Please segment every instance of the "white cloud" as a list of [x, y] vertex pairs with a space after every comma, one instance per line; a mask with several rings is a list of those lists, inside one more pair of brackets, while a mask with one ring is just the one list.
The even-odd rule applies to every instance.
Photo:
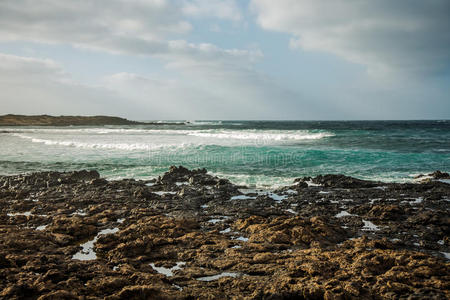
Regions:
[[[159, 74], [152, 77], [123, 72], [107, 76], [100, 82], [95, 85], [87, 85], [76, 82], [57, 62], [50, 60], [0, 54], [0, 88], [2, 95], [0, 102], [0, 114], [11, 113], [34, 114], [81, 114], [85, 115], [104, 114], [124, 116], [134, 119], [247, 119], [252, 116], [267, 119], [284, 117], [277, 108], [284, 105], [292, 105], [297, 96], [274, 84], [248, 66], [237, 67], [225, 65], [227, 60], [200, 64], [196, 62], [186, 62], [174, 67], [179, 73], [177, 79], [163, 77]], [[312, 108], [306, 108], [298, 117], [306, 117]], [[292, 113], [296, 109], [287, 109]]]
[[235, 0], [194, 0], [190, 1], [184, 1], [183, 13], [189, 16], [200, 17], [204, 17], [224, 19], [234, 21], [240, 21], [242, 18], [242, 14]]
[[293, 48], [301, 48], [307, 50], [321, 51], [333, 53], [350, 61], [365, 65], [371, 73], [384, 76], [388, 72], [401, 72], [407, 74], [429, 74], [443, 71], [450, 66], [450, 36], [448, 32], [450, 25], [449, 13], [450, 9], [450, 2], [446, 0], [423, 1], [419, 0], [379, 0], [375, 1], [337, 0], [330, 1], [326, 0], [252, 0], [251, 6], [257, 17], [257, 21], [264, 29], [286, 32], [294, 35], [289, 45]]
[[[0, 2], [0, 40], [19, 40], [40, 42], [69, 44], [76, 47], [121, 54], [156, 57], [163, 61], [170, 73], [169, 77], [164, 77], [160, 74], [152, 78], [126, 73], [120, 73], [109, 76], [96, 88], [79, 85], [76, 92], [67, 88], [68, 83], [56, 82], [60, 77], [67, 81], [69, 77], [57, 75], [63, 69], [51, 70], [47, 65], [29, 64], [38, 70], [36, 75], [42, 86], [48, 86], [35, 93], [43, 95], [34, 101], [49, 103], [69, 103], [68, 107], [76, 106], [78, 101], [70, 92], [75, 94], [97, 92], [97, 101], [103, 102], [112, 99], [121, 105], [128, 102], [128, 107], [119, 111], [110, 105], [109, 109], [138, 118], [149, 118], [226, 117], [230, 118], [236, 111], [234, 104], [258, 111], [264, 108], [255, 108], [250, 105], [265, 100], [258, 84], [269, 85], [258, 80], [258, 73], [254, 71], [254, 62], [263, 57], [259, 49], [224, 49], [209, 43], [191, 43], [185, 40], [173, 38], [177, 34], [183, 34], [192, 26], [183, 19], [186, 14], [192, 17], [203, 17], [209, 14], [218, 18], [236, 20], [240, 18], [234, 1], [224, 1], [218, 7], [214, 7], [207, 1], [171, 1], [157, 0], [151, 1], [135, 0], [131, 1], [119, 0], [78, 2], [59, 0], [44, 0], [39, 2], [27, 0], [7, 0]], [[23, 85], [23, 91], [38, 91], [39, 84], [30, 85], [28, 81], [28, 71], [18, 69], [17, 82]], [[11, 97], [25, 99], [29, 98], [24, 95], [16, 95], [10, 90]], [[246, 97], [247, 102], [243, 105], [241, 96]], [[168, 78], [181, 78], [179, 81]], [[82, 99], [93, 99], [87, 96]], [[44, 99], [45, 92], [49, 96]]]
[[164, 59], [168, 66], [180, 68], [184, 65], [211, 65], [231, 67], [248, 66], [263, 55], [260, 50], [232, 49], [223, 49], [209, 43], [190, 43], [182, 39], [176, 39], [172, 37], [188, 32], [193, 27], [185, 19], [185, 15], [200, 17], [210, 16], [220, 18], [238, 20], [241, 15], [235, 2], [231, 0], [219, 1], [208, 1], [194, 0], [186, 1], [164, 0], [114, 0], [102, 1], [88, 0], [84, 1], [50, 0], [37, 1], [29, 0], [5, 0], [0, 2], [0, 41], [32, 41], [44, 43], [58, 43], [69, 44], [79, 48], [121, 54], [158, 57]]
[[113, 94], [101, 88], [83, 85], [73, 81], [68, 73], [63, 70], [61, 66], [52, 60], [24, 57], [2, 54], [0, 52], [0, 88], [2, 95], [0, 102], [0, 113], [45, 114], [43, 113], [60, 114], [104, 114], [113, 113], [113, 106], [115, 112], [120, 111], [125, 107], [124, 103], [120, 104]]
[[85, 44], [97, 43], [96, 39], [132, 36], [139, 40], [149, 40], [158, 39], [172, 33], [183, 33], [191, 29], [191, 25], [182, 19], [180, 8], [171, 1], [159, 0], [150, 1], [136, 0], [117, 0], [99, 1], [93, 0], [79, 1], [57, 0], [42, 0], [38, 2], [33, 0], [2, 0], [0, 4], [0, 38], [5, 39], [32, 40], [52, 42], [65, 42]]
[[126, 54], [137, 55], [168, 55], [172, 53], [176, 55], [185, 50], [191, 55], [196, 55], [196, 50], [201, 53], [212, 52], [204, 48], [205, 44], [201, 44], [197, 46], [179, 47], [179, 42], [171, 37], [184, 34], [192, 30], [192, 25], [186, 20], [186, 16], [209, 17], [237, 20], [241, 18], [241, 14], [234, 1], [203, 1], [197, 0], [187, 1], [165, 0], [115, 0], [101, 1], [91, 0], [81, 1], [59, 0], [2, 0], [0, 4], [0, 41], [30, 41], [48, 43], [63, 43], [72, 45], [82, 48]]

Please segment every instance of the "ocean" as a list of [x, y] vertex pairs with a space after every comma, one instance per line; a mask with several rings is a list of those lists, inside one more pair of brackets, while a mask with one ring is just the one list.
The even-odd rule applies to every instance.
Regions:
[[436, 170], [450, 171], [450, 120], [436, 121], [190, 121], [183, 125], [149, 125], [85, 127], [2, 127], [0, 135], [0, 174], [8, 175], [26, 172], [54, 170], [63, 171], [86, 169], [97, 169], [103, 177], [110, 179], [128, 178], [149, 179], [162, 174], [172, 165], [181, 165], [191, 168], [206, 168], [210, 173], [230, 179], [234, 183], [257, 187], [275, 187], [292, 183], [295, 178], [323, 174], [343, 174], [363, 179], [402, 182], [413, 181], [414, 176]]

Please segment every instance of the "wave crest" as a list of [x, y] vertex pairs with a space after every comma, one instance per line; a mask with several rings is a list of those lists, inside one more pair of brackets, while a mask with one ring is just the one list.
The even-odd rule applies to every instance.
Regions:
[[335, 136], [334, 134], [327, 132], [316, 132], [316, 133], [308, 131], [268, 131], [270, 130], [262, 131], [254, 131], [244, 130], [238, 131], [224, 130], [219, 131], [194, 131], [187, 133], [187, 135], [207, 138], [230, 139], [244, 140], [285, 141], [314, 140], [321, 139], [327, 137]]
[[184, 143], [180, 144], [167, 144], [159, 145], [139, 143], [91, 143], [65, 140], [61, 141], [52, 140], [37, 138], [32, 137], [21, 134], [15, 134], [13, 135], [21, 138], [30, 140], [34, 143], [41, 143], [47, 145], [52, 145], [72, 147], [90, 149], [97, 149], [120, 150], [156, 150], [170, 148], [186, 148], [192, 145]]

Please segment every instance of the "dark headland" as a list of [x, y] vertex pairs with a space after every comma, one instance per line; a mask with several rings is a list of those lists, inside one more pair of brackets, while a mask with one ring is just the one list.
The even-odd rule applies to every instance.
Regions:
[[61, 116], [39, 115], [19, 115], [9, 114], [0, 116], [0, 126], [93, 126], [116, 125], [151, 125], [184, 124], [182, 123], [172, 123], [150, 122], [139, 122], [130, 120], [123, 118], [111, 116]]
[[158, 178], [146, 181], [128, 179], [109, 181], [102, 179], [97, 171], [47, 172], [0, 177], [0, 299], [450, 299], [449, 231], [450, 177], [448, 173], [436, 172], [420, 183], [386, 183], [360, 180], [342, 175], [326, 175], [313, 178], [299, 178], [292, 184], [269, 193], [256, 190], [246, 190], [225, 179], [209, 175], [205, 170], [191, 170], [181, 167], [174, 167]]

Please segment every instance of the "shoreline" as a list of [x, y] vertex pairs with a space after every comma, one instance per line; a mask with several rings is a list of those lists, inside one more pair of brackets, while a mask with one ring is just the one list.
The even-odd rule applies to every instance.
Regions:
[[8, 114], [6, 115], [0, 115], [0, 127], [38, 126], [51, 127], [51, 126], [58, 127], [85, 126], [93, 126], [134, 125], [185, 125], [185, 123], [175, 122], [144, 122], [134, 121], [119, 117], [111, 116], [104, 116], [100, 115], [96, 116], [61, 116], [39, 115], [20, 115]]
[[430, 298], [449, 298], [450, 242], [449, 233], [450, 184], [429, 180], [423, 183], [387, 183], [367, 181], [341, 175], [328, 175], [300, 178], [294, 184], [271, 191], [254, 190], [235, 185], [228, 180], [209, 175], [205, 170], [189, 170], [182, 167], [172, 167], [168, 172], [152, 180], [125, 179], [108, 181], [100, 177], [97, 171], [43, 172], [0, 177], [0, 227], [3, 244], [0, 249], [1, 275], [0, 296], [12, 298], [45, 296], [75, 298], [86, 296], [113, 299], [138, 297], [183, 299], [189, 296], [200, 298], [228, 298], [237, 297], [249, 299], [302, 297], [306, 299], [324, 298], [381, 299], [411, 296]]

